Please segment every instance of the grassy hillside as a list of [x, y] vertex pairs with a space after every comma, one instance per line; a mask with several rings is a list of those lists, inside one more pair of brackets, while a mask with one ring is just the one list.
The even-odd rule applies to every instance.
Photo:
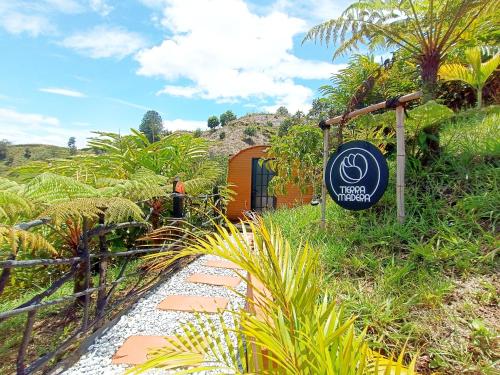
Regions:
[[407, 220], [404, 225], [398, 225], [396, 219], [395, 196], [395, 160], [389, 160], [391, 175], [390, 185], [383, 199], [372, 209], [359, 212], [345, 211], [330, 200], [327, 211], [328, 227], [326, 231], [319, 230], [320, 208], [311, 206], [279, 210], [266, 215], [266, 219], [277, 224], [294, 245], [307, 241], [321, 253], [324, 267], [329, 275], [328, 286], [351, 314], [359, 316], [360, 329], [366, 327], [370, 339], [383, 350], [391, 352], [407, 343], [412, 354], [419, 352], [418, 367], [424, 373], [435, 371], [448, 374], [498, 374], [498, 339], [500, 331], [500, 315], [498, 307], [500, 286], [498, 255], [499, 241], [497, 225], [500, 214], [500, 107], [491, 107], [480, 112], [472, 111], [459, 114], [444, 125], [441, 135], [442, 155], [432, 166], [416, 168], [408, 165], [406, 198]]
[[[0, 176], [5, 176], [10, 168], [19, 166], [31, 161], [40, 160], [45, 160], [53, 158], [62, 158], [70, 156], [68, 148], [50, 145], [38, 144], [22, 144], [20, 145], [12, 145], [8, 146], [6, 159], [0, 162]], [[26, 150], [29, 150], [30, 158], [25, 158]]]
[[229, 123], [225, 127], [220, 127], [214, 130], [209, 130], [202, 133], [202, 137], [213, 141], [211, 148], [211, 152], [216, 155], [227, 156], [232, 155], [245, 148], [257, 145], [268, 144], [272, 136], [277, 132], [280, 125], [286, 117], [273, 114], [252, 114], [237, 119]]

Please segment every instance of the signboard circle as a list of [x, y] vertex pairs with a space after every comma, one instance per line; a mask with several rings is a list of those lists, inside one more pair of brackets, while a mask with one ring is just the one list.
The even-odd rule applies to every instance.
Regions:
[[383, 195], [387, 187], [389, 174], [387, 162], [379, 149], [369, 142], [363, 141], [351, 141], [341, 145], [334, 154], [331, 155], [328, 161], [325, 172], [325, 183], [329, 193], [333, 200], [342, 207], [349, 210], [361, 210], [369, 208], [379, 201]]

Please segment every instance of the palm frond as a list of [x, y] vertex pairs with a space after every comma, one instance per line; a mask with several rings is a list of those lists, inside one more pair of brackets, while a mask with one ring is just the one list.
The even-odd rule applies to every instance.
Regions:
[[[363, 374], [375, 369], [380, 373], [409, 374], [403, 366], [403, 355], [394, 361], [368, 349], [364, 334], [356, 334], [354, 327], [354, 317], [346, 318], [333, 298], [323, 291], [323, 277], [318, 264], [318, 253], [306, 245], [294, 250], [274, 226], [267, 227], [261, 222], [249, 223], [253, 236], [253, 243], [249, 240], [246, 232], [241, 233], [228, 221], [225, 227], [217, 227], [217, 232], [200, 239], [179, 252], [164, 253], [146, 258], [164, 259], [163, 266], [169, 265], [182, 257], [197, 254], [208, 254], [215, 255], [235, 263], [252, 276], [247, 278], [243, 272], [238, 273], [252, 286], [255, 298], [247, 300], [251, 311], [260, 310], [263, 314], [255, 315], [250, 313], [226, 311], [212, 319], [198, 314], [195, 322], [182, 326], [182, 333], [169, 341], [168, 346], [153, 354], [153, 358], [144, 365], [136, 368], [132, 372], [141, 372], [156, 366], [166, 366], [184, 373], [194, 373], [215, 367], [220, 371], [237, 374], [266, 373], [314, 374]], [[226, 327], [224, 316], [230, 316], [233, 323]]]

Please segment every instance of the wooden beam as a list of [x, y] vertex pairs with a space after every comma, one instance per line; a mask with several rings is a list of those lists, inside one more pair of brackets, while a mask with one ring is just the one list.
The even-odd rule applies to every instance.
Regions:
[[[364, 108], [351, 112], [347, 115], [347, 119], [351, 119], [361, 115], [370, 113], [377, 110], [386, 108], [386, 102], [379, 102], [381, 103], [374, 104]], [[399, 103], [403, 103], [420, 98], [423, 95], [421, 91], [399, 97]], [[326, 120], [326, 125], [333, 125], [337, 124], [341, 122], [344, 116], [338, 116], [333, 118]]]

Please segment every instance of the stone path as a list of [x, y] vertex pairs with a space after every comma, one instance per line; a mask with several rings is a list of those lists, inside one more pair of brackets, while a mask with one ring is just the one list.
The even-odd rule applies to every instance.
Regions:
[[[180, 332], [180, 326], [189, 321], [194, 321], [194, 311], [205, 312], [209, 315], [219, 309], [239, 310], [244, 307], [245, 299], [229, 289], [245, 294], [247, 285], [234, 273], [237, 266], [224, 260], [209, 256], [203, 256], [192, 263], [174, 275], [164, 284], [154, 290], [144, 297], [125, 315], [116, 324], [101, 335], [75, 365], [63, 373], [68, 375], [85, 374], [123, 374], [130, 366], [144, 363], [147, 359], [148, 350], [161, 347], [166, 344], [165, 336], [171, 336]], [[226, 324], [231, 325], [230, 313], [224, 313]], [[153, 370], [147, 372], [158, 374], [169, 373], [159, 370]]]

